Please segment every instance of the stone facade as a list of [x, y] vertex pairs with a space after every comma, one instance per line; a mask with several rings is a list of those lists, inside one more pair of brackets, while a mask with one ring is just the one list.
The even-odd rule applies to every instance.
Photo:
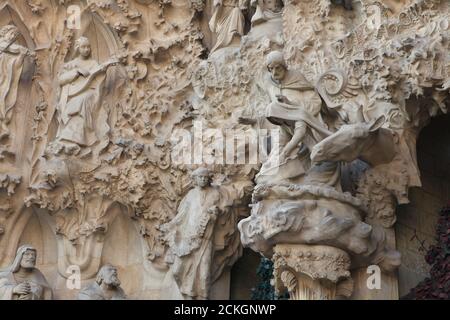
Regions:
[[450, 183], [449, 160], [450, 150], [446, 139], [450, 138], [449, 126], [450, 120], [448, 116], [442, 116], [432, 120], [420, 134], [417, 146], [418, 162], [421, 173], [422, 187], [410, 189], [410, 203], [399, 207], [397, 211], [398, 219], [396, 226], [397, 246], [403, 257], [403, 262], [399, 269], [399, 290], [401, 296], [407, 294], [412, 287], [428, 276], [430, 266], [424, 260], [424, 254], [430, 245], [435, 244], [436, 239], [436, 226], [439, 216], [440, 209], [447, 205], [450, 199]]
[[[217, 299], [244, 298], [251, 284], [235, 280], [247, 273], [250, 280], [256, 272], [255, 255], [245, 254], [250, 264], [242, 264], [244, 247], [274, 261], [274, 284], [277, 292], [289, 291], [291, 299], [396, 299], [428, 271], [418, 266], [421, 252], [409, 241], [411, 230], [417, 230], [418, 238], [431, 240], [436, 213], [448, 194], [448, 159], [445, 154], [448, 133], [432, 132], [426, 143], [416, 142], [422, 129], [447, 112], [450, 84], [449, 27], [449, 3], [445, 0], [168, 0], [102, 0], [98, 1], [0, 0], [0, 293], [1, 299]], [[381, 288], [370, 288], [367, 270], [380, 271]]]

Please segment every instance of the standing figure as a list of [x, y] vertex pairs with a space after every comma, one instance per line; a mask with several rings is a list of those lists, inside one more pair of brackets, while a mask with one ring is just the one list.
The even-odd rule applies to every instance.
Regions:
[[6, 25], [0, 29], [0, 103], [0, 139], [10, 136], [9, 130], [7, 127], [12, 118], [12, 109], [16, 103], [18, 92], [19, 84], [24, 64], [25, 57], [30, 54], [28, 49], [15, 43], [20, 34], [18, 28], [12, 25]]
[[252, 27], [258, 24], [260, 24], [268, 21], [282, 18], [282, 14], [283, 4], [282, 0], [251, 0], [251, 6], [257, 8], [251, 20]]
[[217, 218], [223, 211], [221, 208], [221, 198], [219, 190], [211, 185], [211, 179], [209, 170], [205, 168], [200, 168], [191, 173], [195, 186], [184, 198], [180, 203], [176, 217], [170, 222], [162, 226], [161, 229], [165, 234], [165, 240], [168, 244], [169, 250], [166, 260], [171, 266], [171, 270], [174, 278], [179, 288], [185, 299], [208, 299], [210, 288], [214, 280], [211, 276], [212, 272], [212, 263], [215, 251], [214, 234]]
[[96, 278], [95, 282], [80, 291], [78, 298], [78, 300], [126, 300], [126, 296], [122, 288], [120, 287], [121, 283], [118, 276], [117, 268], [109, 264], [105, 264], [99, 271]]
[[98, 112], [102, 85], [105, 78], [106, 69], [111, 65], [117, 63], [114, 61], [109, 61], [101, 65], [95, 60], [91, 58], [91, 46], [89, 40], [84, 37], [80, 37], [76, 42], [75, 47], [78, 57], [64, 65], [58, 77], [60, 88], [59, 101], [57, 106], [59, 114], [59, 126], [57, 135], [57, 139], [65, 148], [66, 153], [71, 154], [76, 153], [82, 147], [87, 147], [91, 146], [99, 140], [96, 134], [95, 128], [96, 120], [95, 116]]
[[212, 53], [220, 48], [226, 47], [240, 40], [240, 38], [244, 35], [245, 21], [244, 11], [248, 9], [248, 0], [213, 0], [213, 14], [209, 24], [210, 30], [217, 35], [216, 43], [211, 51]]
[[43, 274], [35, 267], [37, 254], [36, 249], [28, 245], [24, 245], [19, 248], [12, 264], [6, 271], [0, 273], [0, 300], [52, 300], [52, 290], [49, 285]]
[[287, 133], [289, 140], [279, 144], [280, 149], [273, 149], [267, 161], [263, 165], [256, 179], [257, 183], [268, 183], [283, 182], [309, 184], [324, 184], [340, 189], [339, 165], [333, 162], [311, 163], [310, 154], [313, 147], [331, 134], [321, 116], [322, 100], [314, 88], [298, 70], [288, 70], [282, 52], [274, 51], [267, 56], [266, 64], [269, 72], [264, 82], [264, 88], [272, 101], [266, 109], [266, 118], [271, 122], [279, 126]]

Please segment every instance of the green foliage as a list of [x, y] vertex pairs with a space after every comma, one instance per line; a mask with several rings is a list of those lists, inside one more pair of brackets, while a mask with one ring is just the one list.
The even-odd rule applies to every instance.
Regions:
[[406, 300], [423, 300], [427, 299], [440, 300], [450, 300], [450, 205], [441, 211], [439, 220], [437, 225], [436, 236], [436, 244], [430, 247], [425, 257], [426, 262], [431, 265], [430, 276], [425, 279], [412, 289], [409, 294], [402, 298]]
[[270, 259], [262, 258], [260, 264], [257, 269], [257, 274], [260, 280], [256, 287], [252, 289], [252, 297], [251, 295], [252, 300], [273, 300], [286, 299], [289, 297], [287, 293], [285, 295], [278, 297], [275, 292], [275, 289], [271, 283], [273, 279], [273, 263]]

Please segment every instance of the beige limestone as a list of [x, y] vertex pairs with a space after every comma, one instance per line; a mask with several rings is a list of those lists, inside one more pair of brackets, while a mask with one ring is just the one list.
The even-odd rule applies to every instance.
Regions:
[[[305, 252], [318, 254], [318, 261], [303, 260], [301, 268], [277, 271], [277, 281], [287, 287], [296, 299], [342, 298], [359, 299], [395, 299], [399, 297], [397, 270], [401, 262], [399, 251], [404, 254], [407, 266], [421, 257], [405, 240], [415, 218], [428, 237], [434, 228], [432, 214], [441, 205], [431, 199], [448, 193], [444, 187], [436, 187], [418, 164], [416, 146], [419, 133], [433, 118], [447, 113], [449, 88], [449, 3], [444, 0], [369, 0], [347, 1], [315, 0], [197, 0], [147, 1], [139, 0], [63, 1], [41, 0], [0, 0], [0, 237], [0, 269], [7, 268], [16, 257], [18, 247], [31, 244], [37, 254], [36, 267], [43, 273], [38, 286], [19, 285], [17, 291], [27, 297], [48, 298], [46, 294], [27, 295], [34, 289], [47, 286], [55, 299], [77, 299], [81, 290], [102, 292], [99, 272], [106, 265], [120, 276], [121, 295], [99, 294], [102, 298], [125, 297], [132, 299], [227, 299], [234, 290], [232, 267], [241, 256], [244, 245], [280, 263], [273, 254], [281, 249], [289, 266]], [[222, 133], [231, 132], [236, 136], [267, 130], [278, 133], [279, 141], [265, 131], [260, 151], [251, 150], [250, 140], [237, 140], [230, 143], [238, 152], [229, 157], [219, 142]], [[321, 259], [345, 260], [345, 276], [334, 279], [332, 270], [325, 268], [319, 278], [305, 272], [313, 266], [324, 267]], [[366, 285], [368, 265], [379, 265], [383, 271], [381, 291], [370, 291]], [[430, 207], [427, 214], [418, 215], [414, 190], [423, 184]], [[190, 136], [189, 161], [178, 161], [184, 143], [178, 132]], [[191, 174], [206, 166], [208, 182], [191, 181]], [[74, 265], [79, 271], [79, 288], [69, 289]], [[410, 203], [402, 213], [397, 228], [396, 206]], [[211, 134], [197, 135], [198, 124]], [[201, 160], [192, 149], [203, 147]], [[256, 273], [253, 267], [241, 272]]]

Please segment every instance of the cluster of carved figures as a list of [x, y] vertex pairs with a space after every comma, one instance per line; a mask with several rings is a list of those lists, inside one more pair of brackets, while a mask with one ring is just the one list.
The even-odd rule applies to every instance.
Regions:
[[[37, 252], [35, 248], [29, 245], [23, 245], [18, 250], [15, 259], [5, 272], [0, 273], [0, 300], [47, 300], [52, 299], [53, 295], [52, 289], [42, 272], [36, 266], [36, 262]], [[111, 265], [104, 265], [99, 271], [94, 282], [80, 291], [78, 298], [80, 300], [125, 300], [126, 296], [123, 290], [120, 286], [120, 281], [118, 278], [117, 269]]]
[[[120, 269], [123, 287], [131, 298], [205, 299], [224, 298], [231, 268], [246, 246], [274, 261], [276, 290], [289, 290], [292, 299], [368, 298], [364, 291], [366, 266], [377, 265], [382, 269], [389, 292], [395, 292], [400, 253], [395, 248], [395, 206], [408, 202], [408, 188], [421, 185], [415, 149], [417, 135], [432, 117], [447, 112], [450, 83], [450, 34], [448, 1], [442, 0], [295, 0], [104, 0], [98, 1], [0, 0], [0, 258], [0, 267], [13, 262], [0, 276], [0, 299], [125, 299], [117, 274]], [[262, 141], [267, 157], [256, 162], [226, 164], [217, 157], [224, 154], [211, 135], [195, 136], [194, 122], [217, 132], [277, 132], [278, 141], [268, 136]], [[194, 137], [194, 147], [202, 146], [203, 157], [214, 161], [175, 161], [181, 143], [173, 133], [182, 131]], [[61, 285], [72, 265], [78, 266], [87, 287], [75, 293]], [[35, 267], [37, 263], [45, 267], [42, 273]], [[45, 252], [39, 261], [37, 250]], [[397, 298], [393, 294], [377, 298]]]

